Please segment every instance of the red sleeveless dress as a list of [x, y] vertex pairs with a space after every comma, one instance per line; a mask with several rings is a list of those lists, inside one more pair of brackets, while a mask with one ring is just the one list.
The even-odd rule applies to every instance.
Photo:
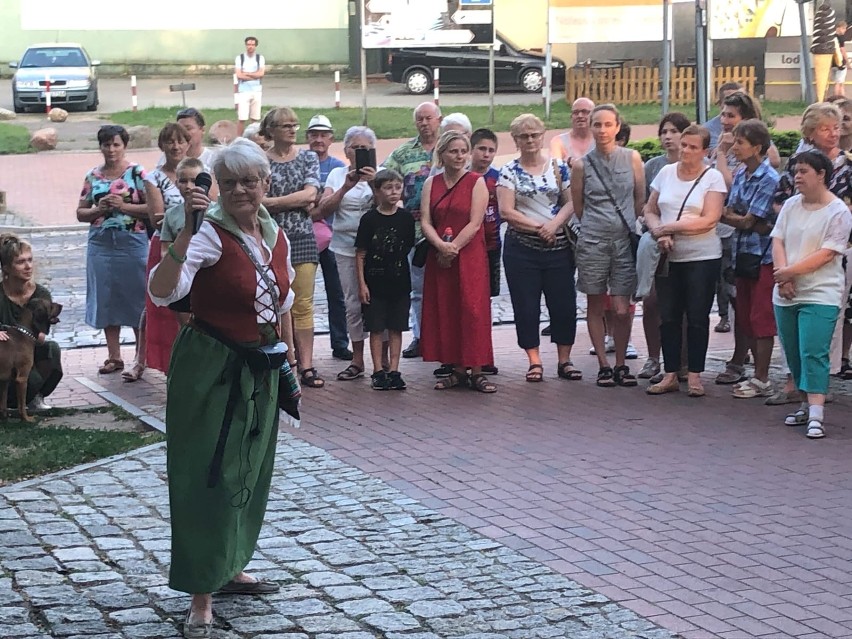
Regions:
[[[436, 250], [429, 250], [425, 268], [421, 336], [421, 352], [424, 360], [473, 367], [493, 364], [490, 288], [484, 226], [481, 226], [475, 236], [460, 252], [449, 269], [438, 266]], [[451, 227], [456, 238], [469, 222], [473, 189], [480, 175], [469, 171], [449, 194], [431, 212], [432, 225], [442, 237], [445, 228]], [[435, 203], [446, 193], [447, 187], [442, 174], [433, 177], [430, 194], [430, 202]]]

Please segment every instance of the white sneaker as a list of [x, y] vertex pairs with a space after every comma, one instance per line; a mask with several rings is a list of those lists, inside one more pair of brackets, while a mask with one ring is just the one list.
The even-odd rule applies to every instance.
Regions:
[[51, 410], [52, 406], [46, 404], [43, 397], [38, 393], [33, 399], [27, 406], [27, 410], [31, 412], [46, 411]]
[[628, 343], [625, 353], [625, 359], [638, 359], [638, 353], [636, 349], [632, 343]]
[[605, 353], [615, 353], [615, 345], [614, 338], [606, 334], [605, 339]]

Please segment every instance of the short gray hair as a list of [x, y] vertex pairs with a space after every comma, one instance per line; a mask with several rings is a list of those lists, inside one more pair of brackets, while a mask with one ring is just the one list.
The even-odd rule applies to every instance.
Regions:
[[241, 137], [218, 149], [210, 166], [218, 180], [223, 169], [228, 171], [237, 176], [245, 176], [255, 171], [260, 178], [270, 177], [270, 167], [268, 159], [263, 149], [254, 142], [246, 138]]
[[375, 146], [377, 142], [376, 135], [373, 130], [365, 126], [352, 126], [345, 133], [343, 141], [344, 148], [349, 148], [351, 142], [353, 138], [361, 136], [368, 138], [373, 146]]
[[259, 134], [260, 130], [260, 122], [253, 122], [247, 126], [243, 132], [242, 137], [250, 139]]
[[456, 112], [443, 117], [440, 127], [440, 132], [446, 132], [449, 126], [454, 125], [461, 126], [467, 135], [471, 135], [473, 130], [472, 125], [468, 117], [464, 113]]
[[413, 115], [416, 120], [417, 113], [423, 109], [429, 108], [434, 110], [434, 112], [437, 117], [441, 117], [441, 111], [439, 106], [433, 102], [427, 101], [419, 104], [414, 110]]

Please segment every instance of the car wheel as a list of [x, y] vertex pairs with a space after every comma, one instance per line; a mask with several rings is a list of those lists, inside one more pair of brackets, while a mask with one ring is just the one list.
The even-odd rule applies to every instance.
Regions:
[[95, 93], [91, 104], [87, 104], [86, 106], [86, 110], [89, 111], [96, 111], [98, 107], [99, 103], [99, 99], [98, 94], [96, 91]]
[[432, 77], [430, 73], [422, 69], [415, 69], [408, 72], [405, 77], [405, 86], [410, 93], [418, 95], [426, 93], [430, 90], [432, 83]]
[[521, 76], [521, 88], [528, 92], [538, 92], [542, 90], [543, 82], [543, 78], [542, 71], [537, 69], [526, 69]]

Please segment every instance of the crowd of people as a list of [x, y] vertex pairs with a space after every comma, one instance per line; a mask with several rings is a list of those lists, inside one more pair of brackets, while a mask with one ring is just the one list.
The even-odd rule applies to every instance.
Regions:
[[[572, 127], [545, 144], [545, 124], [533, 114], [520, 114], [509, 128], [518, 155], [500, 167], [493, 166], [499, 138], [491, 129], [475, 129], [463, 113], [444, 115], [429, 101], [413, 110], [417, 136], [399, 146], [382, 163], [375, 163], [376, 134], [367, 127], [353, 126], [342, 136], [344, 161], [329, 154], [336, 133], [326, 115], [314, 115], [302, 137], [297, 113], [287, 107], [271, 109], [243, 135], [261, 146], [269, 165], [269, 184], [260, 203], [290, 242], [293, 347], [300, 386], [320, 390], [327, 382], [313, 362], [316, 269], [323, 268], [332, 354], [347, 365], [335, 375], [342, 383], [366, 376], [365, 344], [369, 333], [372, 389], [405, 389], [399, 359], [420, 357], [437, 363], [435, 390], [469, 387], [484, 393], [496, 393], [489, 298], [499, 294], [503, 269], [514, 313], [517, 342], [528, 357], [527, 382], [544, 380], [540, 334], [557, 344], [556, 375], [575, 382], [584, 376], [571, 357], [577, 329], [576, 290], [587, 294], [590, 353], [598, 358], [597, 386], [637, 386], [639, 379], [649, 379], [648, 394], [676, 392], [685, 381], [688, 395], [701, 398], [714, 299], [718, 309], [717, 332], [734, 332], [736, 350], [714, 382], [731, 385], [734, 398], [762, 398], [771, 405], [801, 400], [812, 438], [825, 433], [816, 398], [802, 383], [804, 365], [814, 363], [813, 355], [794, 357], [792, 336], [780, 335], [786, 361], [795, 363], [783, 388], [775, 389], [768, 376], [780, 315], [800, 303], [818, 303], [807, 296], [806, 283], [843, 272], [845, 245], [825, 262], [784, 282], [778, 273], [781, 220], [791, 220], [785, 209], [811, 202], [801, 191], [798, 162], [817, 151], [831, 162], [828, 191], [847, 204], [852, 200], [852, 103], [841, 97], [809, 107], [803, 116], [801, 147], [779, 176], [780, 156], [763, 122], [759, 102], [732, 82], [719, 88], [719, 115], [700, 127], [678, 112], [665, 113], [657, 128], [663, 154], [644, 163], [637, 152], [626, 148], [630, 130], [615, 106], [580, 98], [571, 106]], [[162, 260], [184, 225], [183, 207], [201, 171], [209, 172], [217, 152], [203, 145], [205, 121], [198, 109], [183, 109], [159, 134], [160, 162], [151, 172], [125, 159], [127, 133], [122, 127], [104, 126], [98, 135], [104, 162], [86, 175], [77, 218], [91, 224], [87, 257], [87, 323], [105, 330], [109, 352], [100, 373], [122, 372], [125, 382], [139, 380], [148, 365], [167, 373], [177, 331], [191, 319], [186, 299], [159, 308], [144, 291], [147, 275]], [[847, 294], [819, 298], [832, 303], [840, 317], [820, 359], [828, 371], [852, 378], [848, 357], [852, 335]], [[636, 371], [628, 363], [639, 356], [630, 340], [636, 303], [641, 299], [647, 358]], [[117, 340], [121, 326], [131, 326], [137, 334], [136, 362], [126, 371]], [[542, 294], [549, 313], [549, 325], [539, 331]], [[208, 195], [215, 202], [221, 186], [216, 179]], [[410, 329], [413, 339], [402, 349], [402, 333]], [[842, 215], [830, 225], [841, 229], [848, 219]], [[745, 377], [747, 360], [753, 359], [754, 374]], [[815, 389], [824, 396], [828, 378]]]
[[[322, 113], [311, 118], [304, 137], [297, 113], [286, 107], [271, 109], [232, 144], [214, 150], [204, 147], [205, 119], [197, 109], [183, 109], [158, 134], [161, 159], [151, 172], [126, 158], [128, 134], [121, 126], [106, 125], [97, 133], [103, 162], [86, 174], [77, 209], [78, 220], [88, 223], [86, 322], [105, 331], [108, 356], [98, 370], [135, 383], [149, 366], [168, 373], [167, 414], [168, 462], [173, 531], [171, 587], [194, 594], [184, 630], [187, 637], [210, 637], [213, 591], [263, 595], [278, 587], [242, 572], [256, 544], [271, 479], [278, 408], [327, 383], [314, 362], [314, 294], [318, 267], [322, 269], [328, 303], [331, 354], [346, 364], [335, 379], [347, 384], [367, 376], [366, 346], [369, 334], [370, 387], [382, 391], [406, 389], [400, 360], [417, 357], [437, 364], [435, 391], [464, 387], [486, 394], [497, 393], [490, 298], [499, 294], [504, 273], [514, 313], [517, 343], [527, 356], [526, 382], [539, 383], [546, 377], [539, 341], [544, 334], [556, 345], [555, 374], [576, 383], [584, 377], [576, 363], [577, 290], [588, 296], [587, 324], [600, 387], [636, 387], [643, 378], [649, 396], [679, 392], [685, 381], [688, 397], [702, 398], [713, 303], [718, 304], [717, 332], [734, 331], [735, 352], [714, 382], [730, 385], [733, 398], [797, 405], [784, 421], [816, 439], [826, 436], [824, 407], [831, 373], [850, 379], [852, 194], [852, 102], [842, 97], [809, 106], [802, 116], [801, 145], [783, 168], [757, 101], [735, 85], [721, 86], [718, 116], [701, 127], [679, 112], [665, 113], [657, 127], [663, 154], [645, 162], [628, 147], [629, 128], [616, 107], [581, 98], [571, 106], [572, 127], [546, 143], [546, 126], [535, 114], [519, 114], [509, 126], [517, 155], [500, 167], [493, 166], [500, 138], [459, 112], [444, 116], [433, 102], [422, 103], [412, 113], [417, 135], [376, 163], [376, 135], [369, 127], [353, 126], [342, 135], [344, 161], [329, 154], [336, 131]], [[51, 296], [33, 278], [32, 247], [12, 235], [0, 238], [3, 281], [0, 290], [0, 342], [31, 299]], [[62, 377], [59, 349], [39, 334], [28, 399], [39, 408]], [[641, 300], [647, 357], [641, 369], [631, 371], [633, 312]], [[118, 343], [123, 325], [137, 332], [135, 363], [126, 369]], [[768, 375], [777, 335], [787, 380], [776, 389]], [[542, 295], [550, 324], [540, 331]], [[403, 333], [411, 328], [412, 341], [403, 349]], [[755, 372], [745, 376], [749, 357]]]

